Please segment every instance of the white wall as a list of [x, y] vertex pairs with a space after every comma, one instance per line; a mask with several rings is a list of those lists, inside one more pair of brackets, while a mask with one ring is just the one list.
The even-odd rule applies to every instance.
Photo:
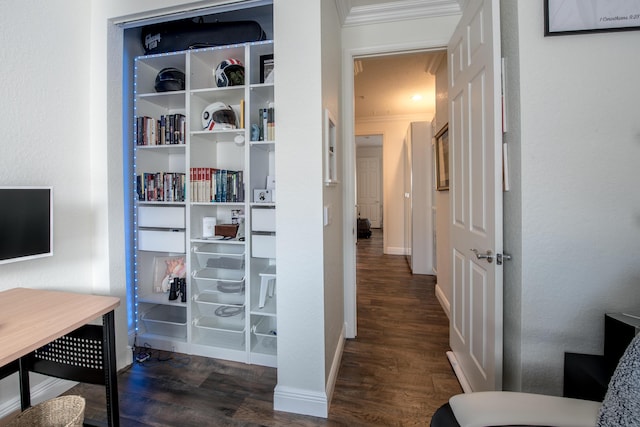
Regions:
[[[450, 306], [452, 295], [451, 268], [450, 237], [449, 226], [450, 204], [449, 191], [435, 191], [436, 221], [435, 228], [437, 243], [436, 252], [437, 264], [436, 268], [437, 272], [437, 276], [436, 295], [448, 317], [450, 313]], [[443, 60], [436, 72], [436, 113], [432, 123], [434, 137], [448, 122], [448, 107], [449, 103], [448, 92], [447, 62]]]
[[602, 353], [604, 312], [640, 311], [640, 193], [637, 188], [640, 177], [640, 121], [638, 115], [640, 57], [638, 53], [638, 32], [626, 32], [544, 37], [542, 5], [537, 2], [518, 2], [520, 129], [520, 167], [522, 215], [521, 270], [509, 274], [514, 283], [505, 283], [505, 287], [521, 288], [505, 301], [505, 307], [516, 307], [521, 313], [521, 323], [504, 341], [518, 346], [508, 360], [510, 382], [529, 391], [561, 394], [563, 352]]
[[[344, 225], [343, 216], [343, 185], [340, 178], [345, 175], [342, 169], [343, 143], [340, 131], [336, 130], [336, 154], [339, 160], [337, 174], [338, 182], [334, 185], [324, 187], [323, 196], [323, 208], [327, 207], [329, 215], [328, 222], [324, 227], [324, 288], [325, 298], [324, 305], [325, 327], [325, 376], [326, 388], [329, 402], [340, 364], [343, 345], [345, 337], [344, 322], [344, 279], [343, 232]], [[341, 47], [340, 32], [341, 28], [336, 7], [333, 2], [321, 1], [322, 67], [322, 107], [331, 111], [338, 127], [342, 125], [335, 119], [341, 117]], [[324, 128], [323, 139], [327, 136]]]
[[[89, 161], [91, 147], [88, 142], [89, 128], [89, 65], [85, 56], [89, 49], [89, 3], [81, 0], [63, 1], [55, 0], [41, 4], [9, 0], [2, 3], [4, 13], [0, 17], [0, 59], [4, 76], [0, 81], [0, 113], [3, 118], [3, 135], [0, 141], [0, 185], [46, 185], [54, 187], [54, 257], [0, 265], [0, 291], [16, 287], [23, 287], [74, 291], [86, 293], [103, 291], [94, 287], [92, 281], [92, 264], [95, 258], [92, 248], [95, 237], [92, 220], [96, 208], [92, 202], [90, 190], [91, 176]], [[12, 408], [19, 404], [17, 379], [15, 375], [0, 382], [0, 417], [6, 408]], [[39, 388], [39, 380], [31, 381], [34, 388]], [[74, 14], [67, 13], [68, 8], [74, 8]]]
[[[332, 51], [322, 44], [328, 40], [320, 36], [324, 18], [331, 19], [318, 0], [301, 2], [294, 0], [276, 0], [274, 4], [274, 18], [275, 56], [278, 62], [278, 71], [275, 94], [279, 120], [276, 165], [278, 185], [277, 232], [278, 278], [278, 383], [274, 395], [274, 409], [326, 417], [329, 405], [326, 387], [326, 354], [330, 351], [324, 338], [333, 336], [333, 331], [327, 330], [325, 324], [325, 310], [333, 310], [332, 290], [325, 290], [325, 282], [332, 279], [331, 275], [325, 278], [324, 241], [326, 233], [323, 227], [323, 205], [325, 201], [323, 182], [322, 121], [324, 102], [335, 106], [336, 95], [325, 93], [323, 74], [323, 58]], [[302, 65], [306, 78], [299, 78]], [[341, 227], [338, 219], [334, 227]]]

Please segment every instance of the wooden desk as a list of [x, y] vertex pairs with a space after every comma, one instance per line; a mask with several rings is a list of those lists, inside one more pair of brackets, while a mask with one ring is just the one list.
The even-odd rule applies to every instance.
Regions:
[[0, 292], [0, 367], [7, 365], [16, 360], [20, 361], [21, 402], [23, 410], [30, 406], [30, 395], [28, 375], [27, 356], [36, 350], [98, 318], [103, 315], [103, 325], [102, 344], [109, 425], [119, 426], [119, 416], [117, 392], [114, 317], [114, 310], [120, 303], [119, 298], [115, 297], [23, 288], [15, 288]]

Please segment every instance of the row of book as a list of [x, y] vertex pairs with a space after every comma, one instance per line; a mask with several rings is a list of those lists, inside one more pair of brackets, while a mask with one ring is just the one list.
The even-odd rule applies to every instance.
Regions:
[[190, 169], [190, 193], [192, 202], [245, 202], [245, 197], [243, 175], [243, 171], [238, 171], [204, 167], [195, 167]]
[[136, 145], [141, 146], [170, 145], [168, 144], [185, 144], [186, 120], [185, 115], [181, 114], [172, 114], [168, 115], [162, 115], [159, 120], [148, 116], [136, 116], [135, 137]]
[[147, 201], [180, 202], [185, 202], [185, 195], [186, 178], [185, 173], [161, 172], [155, 173], [144, 173], [136, 176], [136, 188], [138, 201]]

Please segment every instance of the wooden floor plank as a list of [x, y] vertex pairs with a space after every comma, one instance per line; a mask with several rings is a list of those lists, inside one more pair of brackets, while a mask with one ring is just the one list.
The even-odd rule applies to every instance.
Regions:
[[[427, 426], [434, 411], [461, 389], [446, 357], [448, 349], [448, 320], [435, 296], [435, 276], [412, 275], [403, 256], [383, 254], [381, 230], [374, 230], [371, 239], [359, 239], [357, 252], [358, 338], [346, 341], [328, 419], [273, 411], [273, 391], [277, 381], [277, 369], [193, 356], [155, 352], [154, 357], [164, 359], [171, 357], [170, 361], [135, 364], [118, 375], [122, 426], [302, 426]], [[106, 421], [104, 387], [79, 384], [66, 394], [82, 394], [87, 400], [86, 416], [98, 420]]]

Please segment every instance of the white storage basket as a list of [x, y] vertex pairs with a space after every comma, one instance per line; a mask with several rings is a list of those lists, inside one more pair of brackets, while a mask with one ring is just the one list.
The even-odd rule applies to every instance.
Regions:
[[203, 316], [194, 320], [194, 329], [197, 333], [197, 340], [199, 344], [226, 347], [234, 348], [243, 347], [245, 340], [245, 323], [244, 316], [237, 316], [225, 318], [219, 317], [209, 317]]
[[243, 299], [245, 280], [244, 270], [234, 270], [214, 268], [205, 268], [193, 272], [192, 276], [198, 287], [202, 291], [215, 291], [231, 295]]
[[254, 325], [252, 327], [252, 332], [256, 340], [257, 346], [266, 349], [272, 349], [275, 351], [277, 347], [277, 326], [275, 317], [261, 317], [259, 321]]
[[244, 308], [244, 296], [241, 294], [234, 294], [215, 292], [203, 292], [194, 296], [194, 300], [201, 315], [206, 316], [216, 316], [216, 311], [222, 307], [224, 311], [226, 306], [230, 311], [235, 309], [240, 310]]
[[244, 269], [244, 246], [240, 245], [208, 244], [205, 244], [194, 248], [194, 252], [197, 256], [198, 262], [201, 268]]
[[186, 338], [187, 334], [186, 308], [178, 306], [158, 305], [145, 312], [142, 316], [142, 320], [148, 333], [179, 338]]

